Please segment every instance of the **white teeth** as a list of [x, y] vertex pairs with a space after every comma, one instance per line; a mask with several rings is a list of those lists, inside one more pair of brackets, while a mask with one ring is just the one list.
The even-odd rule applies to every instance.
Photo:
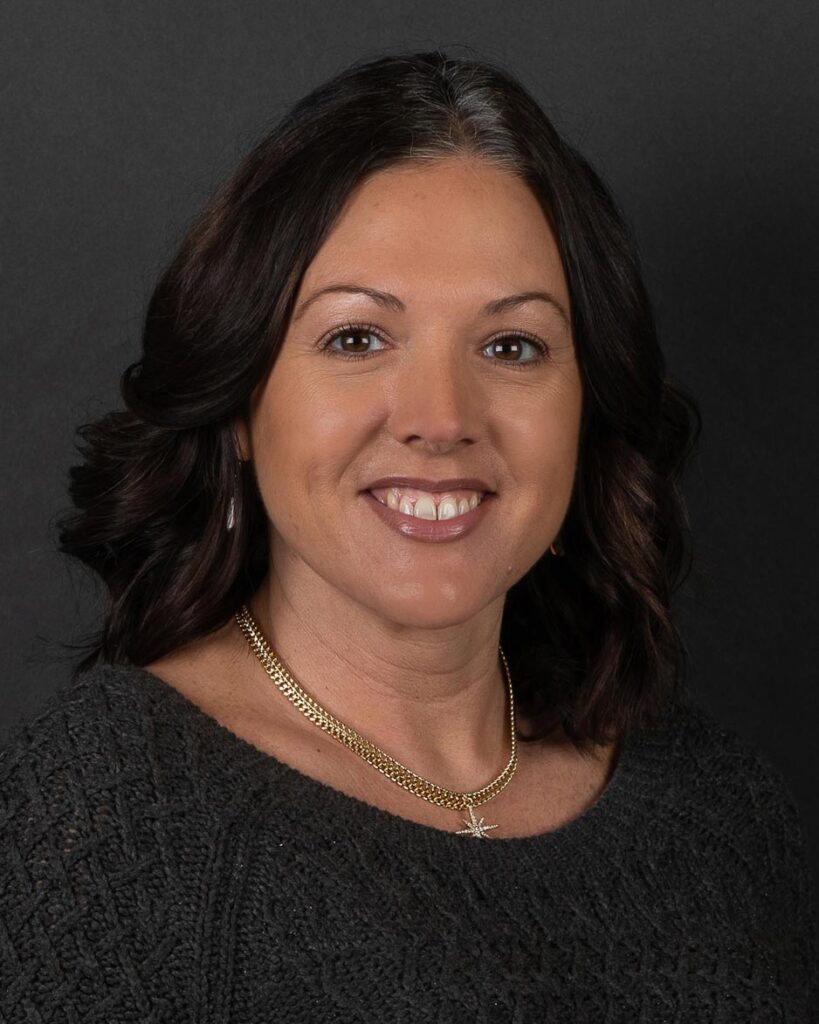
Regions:
[[434, 499], [426, 496], [420, 496], [415, 503], [414, 513], [415, 517], [427, 520], [435, 520], [438, 518]]
[[459, 498], [452, 494], [440, 495], [415, 491], [410, 492], [411, 496], [403, 493], [399, 487], [390, 487], [385, 490], [379, 499], [392, 509], [406, 515], [427, 520], [445, 520], [464, 515], [475, 509], [484, 496], [474, 491], [469, 497]]

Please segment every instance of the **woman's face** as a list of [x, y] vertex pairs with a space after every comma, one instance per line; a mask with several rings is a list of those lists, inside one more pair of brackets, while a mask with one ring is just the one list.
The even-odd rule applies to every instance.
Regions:
[[[571, 332], [568, 290], [554, 237], [533, 193], [510, 173], [475, 158], [449, 158], [436, 163], [403, 165], [376, 173], [356, 189], [303, 278], [285, 340], [269, 377], [254, 393], [248, 425], [236, 424], [243, 457], [252, 459], [271, 527], [271, 561], [286, 570], [289, 584], [325, 588], [395, 624], [433, 628], [465, 622], [502, 596], [544, 553], [557, 534], [569, 504], [577, 458], [582, 392]], [[431, 522], [402, 514], [401, 499], [428, 515], [441, 499], [440, 488], [398, 489], [390, 506], [378, 506], [369, 488], [384, 477], [423, 478], [433, 484], [455, 478], [477, 478], [495, 493], [467, 517], [473, 527], [460, 534], [458, 514], [432, 527], [451, 531], [447, 540], [421, 539], [411, 527], [427, 528]], [[531, 291], [547, 295], [487, 310], [488, 304]], [[446, 511], [461, 513], [473, 487], [452, 495]], [[355, 288], [376, 290], [393, 297], [379, 300]]]

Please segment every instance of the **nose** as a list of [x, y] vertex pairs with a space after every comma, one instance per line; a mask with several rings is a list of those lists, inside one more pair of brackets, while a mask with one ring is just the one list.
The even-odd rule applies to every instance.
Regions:
[[461, 445], [473, 443], [479, 436], [482, 404], [479, 383], [467, 362], [467, 353], [449, 337], [439, 334], [426, 336], [424, 341], [416, 344], [402, 365], [393, 395], [391, 425], [394, 436], [403, 443], [416, 443], [435, 453], [445, 453]]

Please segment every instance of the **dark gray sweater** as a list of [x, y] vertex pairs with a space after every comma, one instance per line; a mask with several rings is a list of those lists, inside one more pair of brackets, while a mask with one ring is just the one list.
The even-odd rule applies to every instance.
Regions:
[[691, 702], [659, 728], [633, 737], [624, 745], [611, 782], [591, 809], [556, 831], [523, 839], [461, 836], [399, 818], [300, 773], [236, 736], [157, 677], [139, 669], [101, 665], [69, 684], [6, 736], [0, 753], [0, 1022], [198, 1022], [300, 1022], [618, 1024], [818, 1021], [817, 942], [812, 889], [798, 810], [780, 772], [758, 751]]

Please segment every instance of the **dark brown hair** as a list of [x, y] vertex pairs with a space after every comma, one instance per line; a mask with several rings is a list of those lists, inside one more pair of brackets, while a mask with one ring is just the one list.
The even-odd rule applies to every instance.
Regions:
[[[668, 380], [633, 242], [605, 185], [583, 157], [562, 139], [535, 100], [509, 73], [495, 65], [426, 52], [393, 55], [357, 62], [301, 99], [245, 158], [198, 218], [153, 292], [145, 320], [142, 357], [124, 370], [119, 387], [126, 407], [78, 428], [81, 464], [70, 468], [72, 506], [58, 521], [60, 549], [101, 576], [108, 596], [101, 629], [83, 644], [64, 645], [85, 651], [74, 676], [100, 660], [142, 666], [224, 625], [258, 587], [269, 568], [268, 523], [250, 463], [238, 463], [231, 423], [246, 412], [251, 391], [269, 374], [286, 332], [298, 285], [351, 191], [363, 178], [398, 162], [470, 154], [495, 162], [528, 183], [554, 229], [569, 288], [584, 398], [576, 483], [560, 536], [564, 557], [543, 556], [507, 594], [500, 639], [509, 660], [519, 712], [538, 724], [532, 738], [547, 735], [558, 723], [579, 747], [653, 724], [684, 697], [685, 650], [671, 613], [670, 598], [691, 570], [680, 475], [702, 427], [697, 406]], [[225, 523], [236, 472], [239, 476], [235, 529], [227, 533]]]

